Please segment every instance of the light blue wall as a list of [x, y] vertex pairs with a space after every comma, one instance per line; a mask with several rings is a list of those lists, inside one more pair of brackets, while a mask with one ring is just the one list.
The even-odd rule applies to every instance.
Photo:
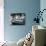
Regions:
[[[41, 25], [46, 27], [46, 11], [44, 11], [42, 16], [43, 18], [43, 23], [41, 20], [40, 25]], [[40, 3], [40, 10], [43, 11], [41, 10], [46, 9], [46, 0], [41, 0]]]
[[[12, 41], [17, 41], [21, 38], [25, 36], [29, 31], [32, 31], [32, 23], [34, 22], [32, 22], [34, 18], [35, 17], [36, 17], [35, 11], [36, 13], [38, 9], [39, 12], [40, 6], [40, 0], [4, 0], [4, 30], [5, 40]], [[26, 14], [26, 25], [21, 26], [15, 25], [16, 26], [11, 26], [9, 20], [10, 13], [12, 13], [13, 12], [17, 13], [15, 12], [21, 12]]]

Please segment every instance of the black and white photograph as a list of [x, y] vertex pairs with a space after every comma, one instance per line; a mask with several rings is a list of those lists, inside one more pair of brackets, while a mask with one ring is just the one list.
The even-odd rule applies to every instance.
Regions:
[[25, 25], [25, 13], [11, 13], [10, 17], [10, 21], [11, 25]]

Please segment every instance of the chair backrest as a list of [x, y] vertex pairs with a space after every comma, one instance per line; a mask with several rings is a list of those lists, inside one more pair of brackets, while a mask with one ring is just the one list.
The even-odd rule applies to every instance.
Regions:
[[[42, 26], [38, 25], [34, 25], [33, 27], [32, 25], [32, 32], [34, 36], [34, 46], [43, 46], [46, 45], [46, 28], [45, 28]], [[39, 40], [39, 38], [40, 38], [40, 39]], [[40, 42], [39, 43], [39, 41], [40, 41]], [[42, 42], [41, 43], [41, 41], [42, 41]], [[42, 45], [40, 45], [40, 44], [41, 44]]]

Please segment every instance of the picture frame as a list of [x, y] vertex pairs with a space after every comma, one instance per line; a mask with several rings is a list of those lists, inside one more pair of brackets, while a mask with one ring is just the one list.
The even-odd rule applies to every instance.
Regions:
[[10, 24], [13, 25], [25, 25], [25, 16], [26, 18], [25, 13], [11, 13], [10, 18]]

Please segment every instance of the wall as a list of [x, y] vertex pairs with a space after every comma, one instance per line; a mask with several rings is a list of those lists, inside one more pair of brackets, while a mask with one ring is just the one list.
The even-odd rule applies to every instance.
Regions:
[[[34, 13], [37, 12], [40, 10], [40, 0], [4, 0], [4, 32], [5, 40], [10, 41], [17, 41], [21, 38], [25, 36], [30, 30], [31, 33], [32, 28], [32, 24], [34, 24], [33, 21], [34, 17], [38, 16]], [[19, 12], [21, 12], [26, 14], [26, 24], [22, 26], [15, 25], [15, 26], [10, 25], [9, 18], [9, 17], [12, 12], [16, 12], [14, 13]]]
[[[46, 26], [46, 10], [43, 12], [42, 18], [43, 16], [43, 23], [41, 20], [40, 25]], [[40, 3], [40, 7], [41, 11], [44, 9], [46, 9], [46, 4], [46, 0], [41, 0]]]

